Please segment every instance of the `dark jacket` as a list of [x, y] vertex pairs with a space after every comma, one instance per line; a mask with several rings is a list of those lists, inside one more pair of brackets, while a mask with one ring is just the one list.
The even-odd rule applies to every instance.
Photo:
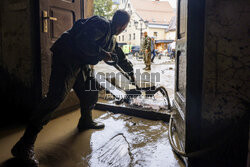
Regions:
[[118, 64], [124, 71], [130, 74], [133, 74], [133, 66], [131, 62], [127, 60], [122, 50], [115, 41], [111, 32], [111, 22], [102, 17], [94, 16], [87, 19], [81, 19], [76, 22], [71, 29], [63, 33], [61, 36], [54, 44], [51, 48], [52, 52], [59, 56], [58, 58], [63, 60], [68, 63], [87, 64], [94, 65], [103, 60], [103, 51], [113, 52], [117, 54], [119, 59]]
[[103, 51], [111, 51], [112, 45], [113, 45], [112, 41], [113, 35], [111, 32], [111, 22], [103, 17], [98, 16], [94, 16], [87, 19], [81, 19], [75, 22], [75, 23], [71, 29], [63, 33], [57, 41], [53, 45], [50, 50], [58, 55], [62, 56], [61, 58], [65, 60], [66, 62], [70, 62], [82, 64], [89, 64], [94, 65], [98, 63], [99, 61], [103, 60]]

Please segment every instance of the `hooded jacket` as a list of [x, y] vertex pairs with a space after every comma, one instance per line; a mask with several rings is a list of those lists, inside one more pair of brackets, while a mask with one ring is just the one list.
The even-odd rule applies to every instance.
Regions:
[[104, 51], [110, 52], [114, 46], [113, 39], [113, 35], [111, 31], [111, 22], [103, 17], [97, 16], [93, 16], [87, 19], [81, 19], [75, 22], [75, 23], [71, 29], [63, 33], [58, 39], [52, 46], [50, 50], [54, 53], [60, 55], [62, 59], [63, 59], [67, 62], [71, 62], [79, 64], [88, 64], [95, 65], [104, 58]]
[[87, 19], [81, 19], [76, 22], [71, 29], [63, 33], [59, 39], [55, 42], [51, 48], [51, 51], [57, 55], [58, 53], [60, 59], [62, 59], [68, 63], [87, 64], [96, 65], [98, 62], [103, 60], [104, 56], [104, 51], [113, 52], [117, 53], [118, 59], [118, 65], [126, 72], [130, 75], [133, 75], [133, 66], [131, 62], [127, 60], [122, 50], [115, 41], [115, 40], [111, 31], [111, 22], [103, 17], [98, 16], [94, 16]]

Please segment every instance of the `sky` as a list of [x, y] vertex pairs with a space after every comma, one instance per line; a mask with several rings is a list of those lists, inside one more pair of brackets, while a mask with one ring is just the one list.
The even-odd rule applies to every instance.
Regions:
[[168, 1], [173, 8], [176, 8], [176, 0], [159, 0], [162, 1]]

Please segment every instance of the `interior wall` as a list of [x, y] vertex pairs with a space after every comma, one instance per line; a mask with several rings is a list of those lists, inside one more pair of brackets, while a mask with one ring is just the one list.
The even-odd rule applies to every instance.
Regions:
[[2, 40], [4, 41], [2, 49], [2, 59], [1, 66], [5, 69], [12, 75], [21, 80], [25, 85], [29, 86], [33, 76], [32, 71], [32, 61], [31, 46], [30, 29], [31, 25], [30, 14], [29, 0], [22, 0], [16, 1], [12, 0], [3, 0], [2, 25], [2, 29], [3, 33]]
[[215, 0], [210, 0], [206, 2], [205, 42], [203, 83], [202, 132], [202, 145], [205, 147], [215, 141], [222, 147], [223, 152], [218, 152], [217, 158], [226, 157], [225, 160], [228, 163], [236, 157], [242, 160], [242, 163], [238, 162], [240, 166], [245, 165], [248, 139], [249, 123], [249, 117], [250, 91], [249, 87], [250, 75], [250, 60], [249, 56], [250, 50], [250, 24], [249, 20], [250, 16], [250, 1], [246, 0], [223, 0], [219, 1]]
[[1, 81], [0, 85], [1, 99], [5, 99], [1, 101], [7, 108], [8, 112], [1, 110], [1, 119], [6, 120], [8, 116], [13, 117], [11, 118], [25, 116], [28, 112], [27, 110], [21, 111], [22, 106], [29, 106], [34, 103], [32, 103], [32, 89], [34, 78], [34, 58], [32, 52], [32, 47], [31, 28], [32, 24], [31, 19], [30, 0], [1, 0], [1, 39], [0, 73], [0, 79]]
[[2, 63], [2, 17], [3, 7], [2, 9], [3, 5], [1, 0], [0, 2], [0, 66]]

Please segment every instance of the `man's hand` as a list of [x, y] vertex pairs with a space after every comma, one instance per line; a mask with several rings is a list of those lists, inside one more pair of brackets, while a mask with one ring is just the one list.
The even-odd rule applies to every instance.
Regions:
[[104, 59], [102, 60], [107, 61], [111, 61], [112, 59], [111, 52], [104, 52], [105, 54], [104, 55]]

